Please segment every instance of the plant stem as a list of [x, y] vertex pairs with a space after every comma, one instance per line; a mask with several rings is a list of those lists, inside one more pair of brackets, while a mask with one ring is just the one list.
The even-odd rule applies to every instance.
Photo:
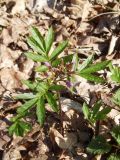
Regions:
[[120, 150], [120, 147], [116, 145], [111, 145], [114, 147]]
[[100, 121], [97, 121], [95, 127], [95, 136], [99, 135], [99, 131]]
[[59, 112], [61, 124], [61, 132], [62, 136], [64, 136], [63, 125], [63, 114], [61, 106], [60, 98], [60, 94], [61, 93], [57, 92], [58, 98], [58, 103], [60, 112]]

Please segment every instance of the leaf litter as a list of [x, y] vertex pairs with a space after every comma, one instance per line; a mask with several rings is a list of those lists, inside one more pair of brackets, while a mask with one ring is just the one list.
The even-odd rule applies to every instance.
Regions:
[[[32, 159], [38, 160], [39, 158], [44, 160], [51, 159], [51, 160], [58, 159], [76, 159], [91, 159], [90, 155], [85, 150], [86, 146], [90, 141], [94, 133], [91, 128], [83, 118], [82, 107], [83, 102], [78, 102], [79, 97], [92, 104], [98, 99], [102, 99], [104, 103], [112, 108], [112, 110], [108, 117], [112, 121], [103, 122], [99, 131], [101, 134], [105, 134], [107, 139], [110, 139], [108, 133], [112, 125], [119, 124], [120, 115], [120, 111], [116, 105], [111, 102], [111, 95], [114, 94], [117, 86], [113, 83], [109, 83], [109, 73], [105, 70], [109, 84], [103, 85], [94, 85], [83, 79], [76, 78], [78, 82], [76, 86], [76, 91], [79, 96], [78, 99], [68, 93], [68, 95], [63, 95], [62, 101], [63, 117], [63, 124], [64, 136], [60, 134], [59, 118], [55, 113], [49, 110], [47, 112], [47, 119], [43, 129], [39, 127], [36, 121], [36, 117], [32, 116], [32, 121], [28, 118], [27, 120], [33, 124], [33, 130], [23, 138], [21, 137], [10, 137], [8, 134], [7, 128], [10, 124], [10, 118], [16, 113], [16, 109], [20, 104], [11, 95], [18, 91], [22, 90], [23, 93], [26, 89], [21, 82], [22, 79], [34, 79], [34, 69], [35, 65], [33, 61], [27, 59], [23, 53], [29, 48], [26, 42], [26, 37], [29, 32], [30, 25], [36, 25], [40, 31], [44, 34], [48, 28], [52, 25], [55, 31], [56, 37], [56, 44], [62, 40], [69, 39], [70, 45], [67, 52], [77, 53], [81, 58], [81, 62], [92, 53], [95, 52], [95, 58], [100, 60], [112, 58], [114, 64], [120, 64], [119, 53], [119, 28], [120, 21], [119, 19], [120, 5], [118, 1], [111, 1], [107, 0], [99, 1], [77, 0], [69, 2], [65, 0], [49, 2], [48, 5], [46, 1], [20, 0], [6, 1], [2, 0], [0, 3], [0, 80], [0, 101], [1, 99], [0, 112], [0, 155], [3, 160]], [[104, 14], [106, 12], [109, 14]]]

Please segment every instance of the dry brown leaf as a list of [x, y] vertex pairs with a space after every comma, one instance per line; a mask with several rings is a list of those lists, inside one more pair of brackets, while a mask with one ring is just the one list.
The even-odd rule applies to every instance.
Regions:
[[77, 141], [77, 135], [75, 133], [71, 132], [71, 133], [66, 131], [64, 134], [64, 138], [56, 129], [52, 128], [50, 130], [50, 134], [51, 132], [54, 136], [55, 141], [60, 148], [63, 149], [70, 149], [74, 146], [76, 145]]
[[82, 16], [82, 21], [83, 21], [88, 18], [88, 16], [91, 10], [92, 4], [88, 1], [87, 0], [84, 4], [82, 14], [81, 18]]
[[66, 27], [76, 27], [76, 23], [75, 20], [70, 19], [69, 17], [65, 16], [61, 21], [62, 25]]
[[71, 7], [67, 7], [69, 12], [70, 12], [71, 16], [71, 18], [75, 19], [80, 18], [83, 20], [85, 20], [88, 16], [91, 10], [92, 4], [91, 6], [91, 2], [90, 4], [88, 0], [74, 0], [76, 1], [72, 0], [71, 1]]
[[6, 88], [8, 90], [12, 91], [16, 88], [18, 88], [22, 85], [21, 84], [19, 80], [16, 76], [16, 73], [13, 68], [3, 68], [0, 73], [0, 76], [1, 82], [5, 89]]
[[6, 18], [2, 17], [0, 17], [0, 26], [2, 26], [7, 27], [9, 23], [8, 22]]
[[16, 4], [15, 5], [12, 9], [12, 14], [21, 13], [25, 11], [25, 4], [26, 0], [15, 0]]
[[111, 55], [113, 52], [117, 41], [119, 37], [117, 37], [113, 35], [112, 36], [110, 42], [108, 53], [108, 55]]
[[12, 41], [13, 43], [13, 40], [11, 36], [11, 27], [7, 28], [8, 29], [4, 28], [2, 31], [1, 37], [2, 35], [3, 45], [4, 43], [7, 47], [9, 43], [10, 44]]
[[79, 27], [77, 29], [76, 33], [86, 34], [86, 32], [91, 32], [93, 28], [92, 25], [88, 24], [90, 23], [83, 22], [81, 23], [80, 23]]
[[6, 45], [1, 45], [0, 48], [1, 55], [0, 59], [1, 65], [0, 63], [0, 68], [8, 68], [15, 67], [15, 63], [14, 65], [15, 59], [16, 61], [21, 54], [21, 51], [20, 50], [16, 51], [11, 50], [10, 48], [6, 47]]

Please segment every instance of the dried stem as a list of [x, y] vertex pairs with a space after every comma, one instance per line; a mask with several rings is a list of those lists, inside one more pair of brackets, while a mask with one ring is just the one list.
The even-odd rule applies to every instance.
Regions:
[[58, 98], [58, 103], [60, 112], [59, 112], [61, 124], [61, 132], [62, 136], [64, 136], [63, 125], [63, 114], [61, 106], [60, 98], [60, 94], [61, 93], [57, 92]]

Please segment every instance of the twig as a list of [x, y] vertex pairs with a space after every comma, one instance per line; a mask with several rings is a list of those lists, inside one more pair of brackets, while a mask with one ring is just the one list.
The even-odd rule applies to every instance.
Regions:
[[120, 150], [120, 147], [115, 145], [111, 145], [114, 147]]
[[99, 14], [89, 19], [87, 22], [92, 21], [94, 19], [104, 15], [115, 14], [120, 14], [120, 12], [116, 11], [112, 11], [114, 12], [107, 12]]
[[60, 116], [61, 126], [61, 135], [64, 136], [63, 127], [63, 117], [61, 105], [60, 98], [60, 94], [61, 93], [57, 92], [58, 98], [58, 102], [60, 113], [59, 112]]
[[97, 121], [95, 127], [95, 136], [99, 135], [99, 131], [100, 121]]

